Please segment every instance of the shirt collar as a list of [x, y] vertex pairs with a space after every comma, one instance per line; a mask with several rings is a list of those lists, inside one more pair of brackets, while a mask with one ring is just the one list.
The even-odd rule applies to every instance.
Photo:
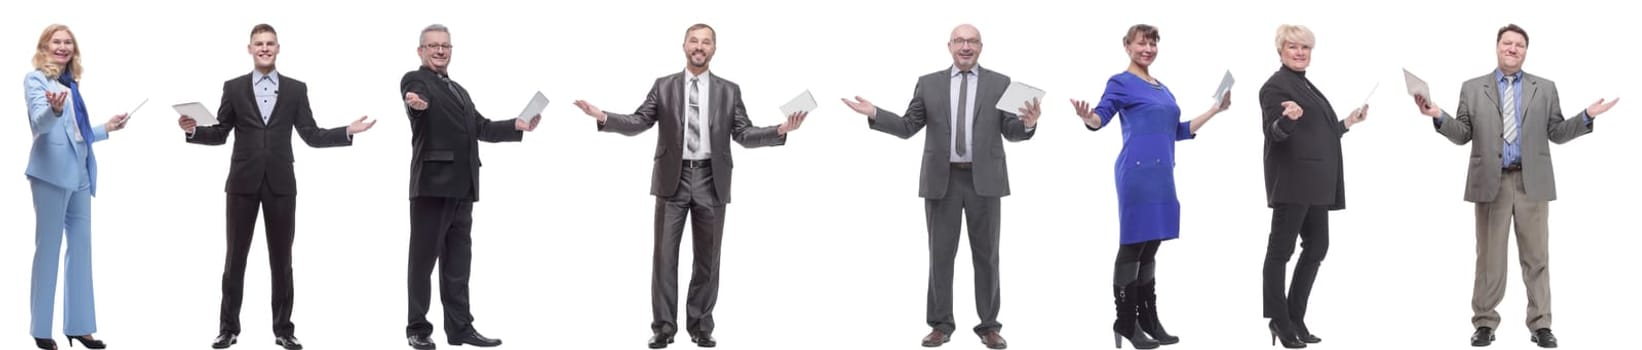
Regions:
[[[958, 77], [961, 71], [954, 65], [949, 70], [949, 77]], [[978, 64], [970, 69], [970, 73], [978, 77], [978, 73], [981, 69]]]
[[[1506, 78], [1506, 74], [1500, 69], [1496, 68], [1494, 72], [1495, 82], [1503, 82]], [[1519, 70], [1517, 73], [1512, 74], [1517, 82], [1521, 82], [1525, 75], [1524, 71]]]
[[441, 73], [436, 71], [425, 65], [419, 67], [418, 71], [425, 71], [436, 75], [437, 76], [446, 80], [450, 79], [449, 75], [445, 73]]
[[711, 74], [710, 70], [704, 71], [699, 75], [695, 75], [691, 73], [687, 68], [684, 72], [684, 76], [687, 80], [690, 78], [699, 78], [702, 82], [706, 82], [710, 78]]
[[253, 84], [260, 82], [265, 77], [271, 79], [273, 83], [277, 86], [279, 83], [279, 75], [276, 68], [276, 70], [271, 70], [268, 74], [264, 74], [260, 71], [256, 70], [253, 70], [252, 75]]

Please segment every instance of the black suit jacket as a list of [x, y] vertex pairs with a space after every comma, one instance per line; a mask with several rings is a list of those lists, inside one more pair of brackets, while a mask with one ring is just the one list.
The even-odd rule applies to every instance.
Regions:
[[266, 182], [272, 193], [292, 196], [297, 193], [291, 138], [293, 129], [311, 147], [320, 148], [352, 145], [352, 140], [344, 127], [325, 129], [317, 126], [312, 115], [305, 83], [289, 76], [278, 74], [279, 85], [278, 98], [266, 124], [262, 119], [260, 108], [256, 102], [250, 73], [224, 82], [221, 105], [217, 114], [218, 124], [196, 128], [194, 134], [186, 136], [186, 142], [207, 145], [224, 145], [231, 131], [234, 136], [234, 142], [229, 173], [225, 191], [234, 194], [258, 194]]
[[[685, 74], [681, 72], [658, 78], [641, 106], [632, 114], [628, 115], [606, 112], [606, 121], [598, 126], [598, 130], [632, 136], [643, 132], [659, 122], [661, 130], [657, 140], [652, 177], [651, 194], [655, 196], [671, 196], [676, 192], [682, 169], [684, 132], [686, 128], [684, 122], [686, 103]], [[708, 110], [710, 147], [713, 184], [720, 203], [730, 203], [733, 165], [730, 144], [732, 139], [746, 148], [784, 145], [787, 137], [779, 133], [776, 126], [760, 127], [753, 126], [747, 115], [739, 86], [733, 82], [709, 73], [709, 89], [703, 98], [709, 99]]]
[[[1279, 204], [1295, 204], [1325, 207], [1329, 210], [1345, 209], [1342, 150], [1340, 139], [1348, 130], [1334, 111], [1332, 106], [1319, 90], [1299, 71], [1292, 70], [1284, 66], [1274, 73], [1262, 87], [1259, 94], [1263, 118], [1262, 128], [1265, 136], [1264, 159], [1268, 207], [1274, 207]], [[1292, 120], [1282, 115], [1284, 101], [1295, 101], [1304, 113], [1298, 120]]]
[[403, 75], [400, 96], [413, 91], [429, 106], [420, 111], [406, 107], [412, 130], [412, 143], [413, 149], [410, 178], [410, 197], [458, 198], [478, 201], [480, 160], [477, 141], [495, 142], [522, 141], [523, 132], [516, 129], [514, 119], [491, 121], [478, 112], [466, 90], [446, 77], [424, 66]]

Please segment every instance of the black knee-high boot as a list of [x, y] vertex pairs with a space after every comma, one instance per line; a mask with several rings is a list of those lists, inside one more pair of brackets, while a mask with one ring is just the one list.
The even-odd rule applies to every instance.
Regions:
[[1179, 342], [1179, 337], [1167, 333], [1159, 319], [1156, 301], [1157, 297], [1155, 291], [1155, 262], [1143, 262], [1140, 266], [1137, 280], [1138, 318], [1139, 325], [1142, 330], [1163, 345], [1175, 344]]
[[1116, 264], [1114, 271], [1113, 288], [1116, 319], [1113, 326], [1115, 347], [1121, 348], [1122, 340], [1127, 338], [1135, 349], [1154, 349], [1160, 346], [1158, 342], [1148, 337], [1141, 329], [1138, 320], [1138, 289], [1136, 285], [1139, 269], [1139, 262], [1124, 262]]

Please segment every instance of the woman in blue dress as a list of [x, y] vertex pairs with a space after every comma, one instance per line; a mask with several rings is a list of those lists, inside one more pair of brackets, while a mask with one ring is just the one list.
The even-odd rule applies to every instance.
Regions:
[[1176, 195], [1173, 177], [1175, 142], [1194, 138], [1197, 130], [1217, 114], [1230, 106], [1230, 92], [1222, 97], [1218, 105], [1188, 121], [1180, 121], [1181, 113], [1174, 96], [1167, 87], [1150, 74], [1149, 67], [1157, 57], [1158, 29], [1150, 25], [1140, 24], [1131, 27], [1122, 40], [1131, 61], [1127, 70], [1110, 78], [1102, 97], [1092, 109], [1086, 101], [1071, 101], [1090, 131], [1098, 131], [1115, 117], [1122, 116], [1123, 147], [1116, 160], [1114, 168], [1120, 213], [1120, 246], [1114, 266], [1113, 289], [1117, 318], [1113, 327], [1116, 346], [1121, 347], [1122, 339], [1127, 338], [1136, 349], [1148, 349], [1179, 342], [1178, 337], [1167, 334], [1157, 317], [1155, 286], [1155, 257], [1161, 242], [1179, 237], [1180, 208]]

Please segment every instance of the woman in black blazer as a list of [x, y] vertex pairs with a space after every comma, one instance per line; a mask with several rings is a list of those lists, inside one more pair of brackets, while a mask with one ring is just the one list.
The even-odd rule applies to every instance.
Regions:
[[[1328, 249], [1328, 212], [1345, 208], [1341, 137], [1352, 126], [1366, 119], [1367, 104], [1353, 110], [1347, 119], [1338, 119], [1331, 104], [1307, 78], [1306, 73], [1315, 39], [1313, 33], [1304, 26], [1282, 25], [1277, 29], [1276, 48], [1283, 64], [1264, 84], [1259, 93], [1263, 117], [1265, 181], [1269, 207], [1274, 211], [1263, 272], [1264, 317], [1272, 319], [1268, 325], [1273, 337], [1273, 344], [1280, 340], [1285, 348], [1302, 348], [1322, 340], [1311, 333], [1304, 323], [1307, 302], [1320, 265]], [[1294, 251], [1297, 238], [1303, 240], [1303, 248], [1288, 294], [1284, 294], [1285, 268]]]

